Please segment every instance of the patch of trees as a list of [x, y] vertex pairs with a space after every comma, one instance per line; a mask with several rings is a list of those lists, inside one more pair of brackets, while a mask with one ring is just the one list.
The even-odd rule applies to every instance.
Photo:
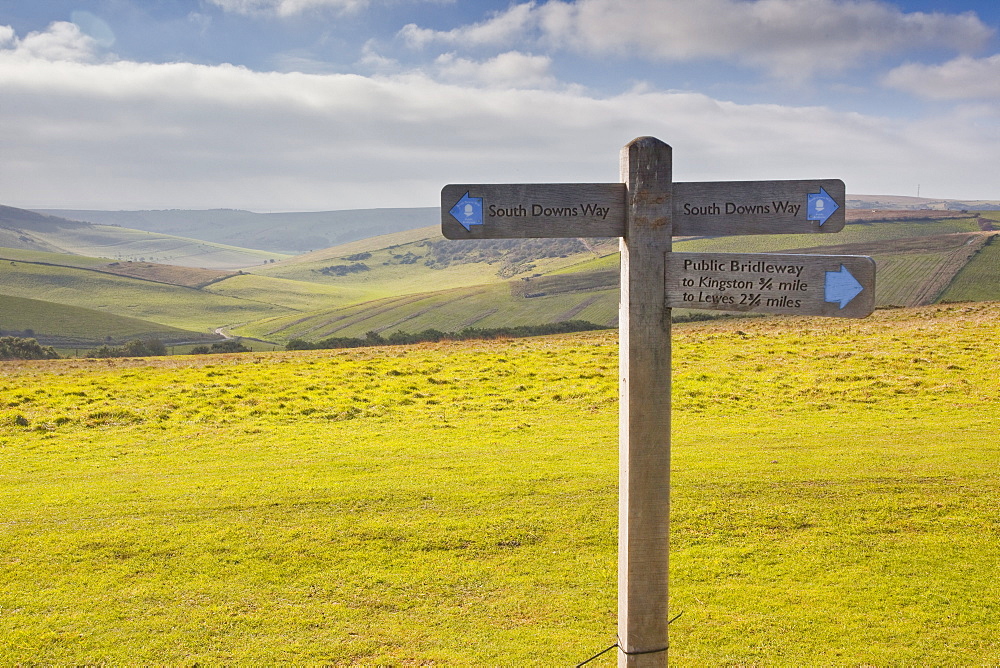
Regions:
[[142, 340], [136, 339], [119, 346], [104, 345], [86, 353], [84, 357], [95, 358], [144, 357], [161, 356], [167, 355], [167, 349], [164, 343], [156, 339], [150, 339]]
[[354, 273], [369, 271], [371, 268], [363, 263], [355, 263], [347, 265], [343, 264], [339, 265], [332, 265], [320, 268], [317, 271], [322, 274], [330, 276], [345, 276]]
[[405, 265], [416, 264], [418, 260], [423, 259], [424, 256], [415, 254], [411, 251], [402, 254], [390, 253], [390, 259], [382, 264], [387, 265]]
[[204, 345], [194, 347], [190, 352], [191, 354], [237, 353], [242, 352], [251, 352], [251, 349], [244, 345], [240, 339], [227, 339], [225, 341], [214, 343], [209, 347]]
[[348, 348], [385, 345], [401, 345], [448, 340], [473, 340], [519, 338], [534, 336], [606, 329], [607, 327], [583, 320], [571, 320], [562, 322], [534, 325], [494, 328], [481, 328], [469, 327], [456, 332], [444, 332], [434, 329], [427, 329], [420, 332], [412, 333], [397, 331], [385, 336], [373, 331], [366, 332], [365, 338], [333, 337], [313, 342], [297, 339], [290, 340], [286, 346], [286, 350], [306, 350]]
[[27, 338], [9, 336], [0, 338], [0, 360], [31, 360], [60, 359], [58, 353], [50, 346], [41, 346], [35, 338]]

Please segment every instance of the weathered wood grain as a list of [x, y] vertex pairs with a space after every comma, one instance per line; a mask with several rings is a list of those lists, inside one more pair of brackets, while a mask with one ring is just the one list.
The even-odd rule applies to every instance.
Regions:
[[[625, 185], [620, 183], [591, 184], [583, 183], [563, 184], [449, 184], [442, 189], [441, 202], [442, 234], [450, 239], [544, 238], [621, 237], [624, 232]], [[472, 198], [482, 198], [483, 224], [472, 224], [468, 229], [451, 214], [451, 209], [467, 195]]]
[[[665, 269], [665, 303], [668, 308], [689, 308], [726, 311], [833, 317], [864, 318], [874, 311], [875, 288], [875, 264], [871, 257], [852, 255], [757, 254], [711, 253], [667, 253]], [[837, 301], [828, 301], [828, 285], [852, 278], [863, 288], [844, 305]], [[845, 270], [851, 278], [844, 277]]]
[[619, 582], [618, 603], [619, 665], [631, 668], [666, 667], [667, 647], [671, 379], [670, 311], [663, 300], [666, 256], [670, 255], [673, 211], [671, 198], [672, 148], [655, 138], [646, 137], [635, 140], [621, 150], [621, 175], [627, 186], [627, 223], [621, 246], [620, 358], [619, 533]]
[[[674, 212], [674, 236], [721, 236], [751, 234], [832, 233], [841, 231], [845, 224], [846, 197], [844, 181], [837, 179], [707, 182], [677, 182], [673, 184]], [[840, 206], [823, 224], [808, 220], [806, 214], [807, 194], [820, 193], [822, 187]]]

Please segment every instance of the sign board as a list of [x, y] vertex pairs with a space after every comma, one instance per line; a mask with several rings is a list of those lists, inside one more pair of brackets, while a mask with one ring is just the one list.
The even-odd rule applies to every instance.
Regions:
[[875, 263], [870, 257], [862, 256], [775, 254], [685, 253], [666, 253], [665, 299], [667, 308], [689, 308], [728, 311], [861, 318], [870, 315], [874, 309]]
[[625, 146], [620, 154], [621, 184], [450, 184], [441, 190], [442, 234], [450, 239], [621, 237], [619, 474], [618, 665], [627, 668], [667, 668], [668, 635], [671, 357], [669, 308], [679, 308], [863, 318], [874, 310], [875, 263], [869, 257], [776, 254], [672, 253], [671, 237], [793, 233], [835, 233], [845, 226], [845, 186], [841, 180], [766, 181], [685, 183], [672, 181], [672, 148], [653, 137], [642, 137]]
[[[443, 187], [441, 197], [442, 233], [449, 239], [620, 237], [624, 235], [626, 185], [621, 183], [589, 184], [451, 184]], [[840, 179], [818, 180], [705, 182], [678, 182], [672, 184], [673, 236], [723, 236], [749, 234], [838, 233], [845, 225], [845, 185]]]
[[619, 237], [624, 235], [626, 186], [620, 183], [602, 184], [451, 184], [443, 187], [441, 197], [442, 233], [447, 239], [539, 238]]
[[845, 184], [839, 179], [820, 180], [703, 182], [674, 182], [673, 187], [673, 236], [715, 236], [753, 234], [817, 233], [833, 233], [841, 231], [845, 224]]

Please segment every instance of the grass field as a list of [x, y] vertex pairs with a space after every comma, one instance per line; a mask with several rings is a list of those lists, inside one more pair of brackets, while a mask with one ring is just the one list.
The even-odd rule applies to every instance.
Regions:
[[[598, 250], [604, 255], [585, 253], [543, 260], [533, 269], [504, 282], [497, 272], [497, 264], [473, 263], [453, 265], [444, 270], [425, 267], [421, 261], [408, 265], [394, 264], [393, 258], [408, 255], [424, 257], [429, 253], [420, 234], [436, 234], [436, 230], [419, 230], [315, 253], [311, 259], [301, 258], [250, 270], [254, 273], [281, 276], [304, 283], [316, 281], [342, 290], [340, 299], [318, 308], [302, 303], [302, 312], [251, 322], [233, 329], [236, 334], [278, 341], [300, 338], [316, 340], [332, 336], [363, 337], [366, 332], [421, 331], [428, 328], [452, 332], [467, 326], [502, 327], [580, 319], [608, 327], [617, 324], [617, 291], [605, 274], [619, 270], [614, 245], [604, 241]], [[765, 235], [677, 240], [673, 250], [683, 252], [787, 252], [872, 255], [877, 262], [876, 303], [879, 307], [908, 306], [934, 302], [972, 253], [964, 250], [971, 237], [981, 241], [975, 216], [953, 219], [849, 224], [840, 234]], [[351, 253], [371, 253], [364, 262], [371, 270], [343, 276], [321, 276], [318, 269], [331, 263], [344, 263]], [[977, 291], [954, 293], [976, 295], [975, 299], [1000, 299], [1000, 281], [982, 274], [969, 274], [971, 282], [985, 276]]]
[[[32, 338], [38, 338], [60, 348], [87, 347], [98, 341], [119, 345], [131, 339], [157, 339], [167, 343], [198, 340], [203, 334], [157, 324], [147, 321], [104, 313], [99, 311], [45, 301], [0, 295], [0, 334], [9, 335], [13, 332]], [[43, 322], [46, 329], [34, 330]]]
[[[613, 240], [501, 240], [485, 244], [442, 241], [436, 226], [372, 238], [269, 263], [254, 254], [253, 266], [237, 272], [176, 267], [146, 261], [113, 261], [33, 250], [0, 250], [0, 294], [44, 300], [206, 333], [222, 327], [234, 334], [283, 345], [293, 338], [362, 337], [368, 332], [456, 331], [466, 327], [492, 328], [547, 324], [573, 319], [613, 327], [617, 321], [617, 243]], [[961, 218], [853, 223], [836, 235], [769, 235], [677, 240], [673, 250], [715, 252], [812, 252], [872, 255], [878, 263], [877, 306], [910, 306], [937, 301], [1000, 300], [1000, 282], [996, 275], [996, 246], [989, 245], [976, 255], [977, 245], [987, 240], [978, 215]], [[66, 239], [95, 244], [93, 252], [117, 235], [146, 235], [150, 233], [81, 224], [51, 231]], [[53, 332], [60, 321], [40, 316], [26, 326], [38, 332]], [[958, 276], [971, 255], [969, 267]]]
[[994, 235], [986, 246], [965, 266], [952, 283], [941, 296], [942, 301], [1000, 300], [1000, 252], [1000, 236]]
[[[447, 343], [411, 347], [131, 360], [0, 363], [0, 662], [7, 664], [95, 664], [574, 665], [614, 642], [616, 605], [617, 347], [613, 331], [512, 341]], [[863, 321], [765, 318], [675, 327], [671, 599], [671, 661], [677, 665], [996, 665], [999, 661], [1000, 478], [996, 424], [1000, 386], [994, 363], [1000, 324], [1000, 303], [884, 310]], [[590, 665], [615, 665], [611, 653]]]
[[[290, 311], [291, 309], [253, 300], [215, 294], [187, 287], [143, 280], [75, 267], [2, 261], [0, 265], [0, 284], [4, 295], [32, 299], [43, 298], [53, 303], [80, 307], [121, 316], [141, 319], [177, 328], [199, 331], [212, 331], [222, 325], [256, 319]], [[48, 331], [45, 323], [32, 326], [36, 331]]]
[[119, 260], [140, 260], [182, 266], [221, 269], [237, 269], [287, 257], [284, 253], [255, 250], [156, 233], [105, 225], [88, 225], [75, 227], [62, 227], [49, 230], [34, 230], [30, 233], [33, 238], [67, 253], [108, 258]]

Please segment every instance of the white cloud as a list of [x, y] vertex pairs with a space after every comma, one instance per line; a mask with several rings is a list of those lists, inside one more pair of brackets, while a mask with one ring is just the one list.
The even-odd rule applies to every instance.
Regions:
[[[1000, 197], [993, 172], [968, 166], [991, 164], [1000, 152], [1000, 112], [995, 105], [961, 109], [958, 115], [904, 122], [812, 107], [736, 104], [693, 93], [672, 93], [639, 88], [604, 99], [577, 90], [458, 86], [422, 74], [368, 77], [342, 74], [263, 73], [232, 65], [152, 64], [52, 58], [52, 49], [23, 49], [25, 40], [0, 51], [0, 202], [11, 205], [93, 208], [222, 207], [295, 210], [436, 205], [441, 186], [450, 182], [601, 182], [618, 180], [618, 150], [635, 136], [654, 135], [673, 145], [677, 180], [843, 178], [852, 192], [910, 194], [918, 182], [935, 195], [983, 199]], [[532, 73], [545, 81], [547, 59], [511, 52], [506, 57], [475, 64], [453, 56], [437, 64], [481, 81], [500, 81]]]
[[973, 14], [903, 13], [897, 6], [877, 0], [607, 0], [549, 0], [543, 4], [533, 2], [515, 5], [486, 21], [448, 31], [432, 31], [410, 24], [399, 33], [412, 46], [425, 46], [433, 42], [464, 47], [528, 42], [570, 49], [593, 55], [610, 54], [634, 55], [655, 60], [715, 59], [751, 63], [783, 77], [802, 78], [822, 70], [837, 71], [860, 63], [867, 57], [935, 46], [963, 51], [981, 46], [994, 33]]
[[941, 65], [929, 65], [912, 63], [901, 66], [888, 73], [884, 79], [886, 85], [929, 99], [945, 100], [950, 99], [987, 99], [1000, 100], [1000, 53], [987, 58], [978, 59], [966, 56], [959, 57]]
[[454, 83], [511, 88], [551, 88], [557, 85], [555, 77], [550, 73], [551, 59], [545, 56], [537, 56], [511, 51], [481, 62], [461, 58], [452, 53], [440, 55], [435, 61], [438, 77], [444, 81]]
[[228, 12], [246, 15], [275, 15], [285, 17], [302, 13], [309, 10], [318, 9], [332, 9], [340, 12], [347, 13], [363, 9], [369, 4], [369, 0], [208, 0], [213, 4]]
[[0, 25], [0, 49], [12, 47], [16, 44], [16, 34], [11, 26]]
[[[371, 5], [387, 2], [385, 0], [341, 0], [207, 0], [225, 11], [250, 16], [272, 16], [289, 17], [305, 13], [314, 10], [331, 10], [338, 13], [347, 14], [362, 11]], [[413, 0], [413, 1], [434, 3], [449, 2], [454, 0]]]
[[68, 22], [54, 22], [44, 31], [30, 33], [19, 41], [13, 30], [6, 26], [0, 27], [0, 48], [4, 49], [8, 54], [18, 58], [57, 61], [69, 61], [86, 62], [95, 59], [98, 44], [93, 38], [83, 33], [76, 24]]
[[398, 33], [408, 45], [419, 48], [433, 42], [440, 42], [468, 47], [508, 45], [519, 42], [534, 32], [538, 21], [536, 4], [532, 2], [526, 4], [514, 5], [504, 12], [496, 12], [486, 21], [448, 31], [435, 31], [422, 28], [414, 24], [408, 24]]
[[363, 45], [361, 57], [358, 61], [357, 64], [377, 73], [395, 73], [400, 71], [401, 67], [400, 63], [396, 60], [382, 55], [378, 52], [378, 43], [374, 40], [369, 40]]

